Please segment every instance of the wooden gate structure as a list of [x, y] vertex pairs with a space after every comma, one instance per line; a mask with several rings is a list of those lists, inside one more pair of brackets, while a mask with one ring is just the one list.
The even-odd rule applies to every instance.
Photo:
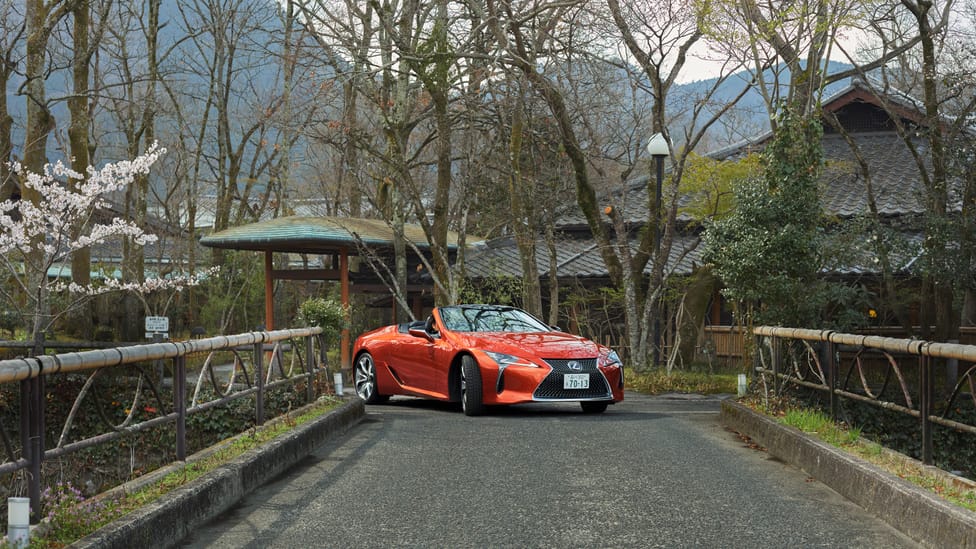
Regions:
[[[342, 304], [348, 308], [350, 293], [392, 294], [391, 286], [368, 263], [378, 261], [386, 265], [388, 272], [393, 272], [395, 232], [386, 221], [375, 219], [334, 217], [289, 216], [234, 227], [203, 237], [199, 243], [210, 248], [259, 251], [264, 253], [265, 279], [265, 330], [273, 330], [275, 326], [273, 299], [273, 289], [275, 280], [300, 280], [339, 281]], [[407, 295], [415, 315], [419, 315], [425, 301], [433, 298], [433, 282], [426, 274], [425, 261], [429, 264], [430, 245], [422, 228], [418, 225], [405, 225], [403, 230], [408, 250], [408, 280]], [[276, 254], [302, 254], [321, 257], [320, 266], [313, 268], [274, 268], [274, 256]], [[343, 329], [341, 343], [341, 364], [343, 369], [349, 369], [351, 346], [349, 329]], [[350, 259], [357, 256], [367, 259], [352, 269]], [[448, 250], [452, 262], [457, 253], [457, 245], [451, 245]], [[449, 241], [458, 242], [458, 234], [449, 234]], [[421, 259], [417, 251], [426, 256]]]

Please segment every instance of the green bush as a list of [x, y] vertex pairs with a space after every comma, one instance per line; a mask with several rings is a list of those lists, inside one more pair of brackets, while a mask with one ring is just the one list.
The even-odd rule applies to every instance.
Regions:
[[0, 329], [10, 333], [10, 338], [14, 340], [16, 329], [22, 326], [23, 324], [21, 316], [17, 311], [9, 310], [0, 311]]
[[318, 298], [311, 298], [301, 303], [296, 319], [297, 323], [307, 326], [317, 326], [323, 328], [323, 337], [328, 341], [334, 341], [344, 329], [348, 327], [348, 316], [346, 308], [340, 303], [332, 299]]
[[198, 322], [213, 333], [236, 333], [254, 330], [265, 322], [264, 281], [263, 266], [259, 255], [248, 252], [226, 251], [219, 274], [205, 279], [201, 285], [190, 290], [199, 306]]
[[737, 374], [711, 374], [674, 370], [669, 374], [660, 368], [640, 373], [629, 370], [625, 373], [625, 384], [628, 389], [647, 394], [678, 393], [713, 394], [731, 394], [736, 392], [737, 380]]

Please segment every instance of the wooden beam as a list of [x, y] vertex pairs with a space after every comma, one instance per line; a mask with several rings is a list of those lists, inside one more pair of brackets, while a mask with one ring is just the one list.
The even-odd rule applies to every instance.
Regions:
[[[363, 283], [353, 282], [350, 287], [357, 293], [386, 294], [390, 294], [392, 297], [392, 292], [389, 286], [381, 283]], [[415, 284], [409, 284], [407, 287], [407, 291], [411, 293], [422, 293], [427, 294], [432, 291], [430, 286]]]
[[273, 252], [269, 250], [265, 252], [265, 329], [269, 331], [274, 330], [274, 313], [273, 290], [274, 271], [273, 268]]
[[337, 269], [280, 269], [271, 271], [275, 279], [284, 280], [326, 280], [328, 281], [341, 280], [342, 276], [341, 270]]

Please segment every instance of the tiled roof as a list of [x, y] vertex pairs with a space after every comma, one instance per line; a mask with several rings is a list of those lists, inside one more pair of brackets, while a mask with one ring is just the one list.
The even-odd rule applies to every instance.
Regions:
[[[613, 206], [623, 211], [623, 218], [628, 226], [641, 226], [647, 223], [649, 216], [650, 199], [648, 193], [648, 176], [644, 175], [633, 179], [626, 188], [603, 193], [597, 197], [597, 203], [602, 211], [607, 206]], [[559, 215], [556, 224], [560, 230], [588, 229], [588, 223], [577, 203], [573, 203], [567, 206]], [[679, 211], [677, 218], [678, 223], [692, 221], [691, 217]], [[690, 201], [690, 197], [679, 197], [679, 206], [684, 206]], [[601, 212], [601, 217], [605, 223], [610, 223], [609, 217]], [[667, 206], [669, 197], [663, 196], [662, 200]]]
[[[290, 216], [230, 228], [202, 238], [200, 243], [210, 247], [249, 250], [268, 250], [282, 252], [303, 252], [314, 253], [346, 247], [355, 248], [358, 242], [374, 246], [391, 246], [393, 241], [393, 229], [383, 220], [356, 218]], [[407, 239], [421, 249], [429, 249], [429, 244], [421, 227], [417, 225], [405, 225], [404, 230]], [[457, 241], [456, 235], [449, 235], [449, 240]], [[456, 249], [456, 245], [448, 248]]]
[[[861, 168], [851, 147], [843, 137], [837, 134], [827, 134], [822, 139], [825, 163], [820, 182], [821, 204], [825, 214], [845, 218], [868, 214], [870, 210], [868, 200], [873, 195], [879, 215], [886, 217], [915, 216], [924, 213], [924, 189], [918, 167], [910, 150], [904, 140], [893, 131], [852, 133], [851, 138], [860, 154], [867, 164], [873, 192], [869, 194], [867, 184], [861, 174]], [[958, 199], [953, 195], [958, 185], [950, 184], [950, 195], [956, 204], [950, 204], [950, 208], [959, 209]], [[926, 142], [918, 137], [913, 146], [924, 154]], [[751, 143], [747, 146], [753, 151], [762, 150], [762, 144]], [[736, 153], [726, 149], [723, 153], [728, 158], [736, 157]]]
[[[602, 258], [601, 251], [592, 239], [584, 239], [562, 238], [556, 244], [556, 262], [557, 276], [564, 279], [577, 278], [607, 278], [607, 271]], [[518, 249], [512, 237], [505, 237], [492, 240], [472, 254], [467, 255], [465, 266], [467, 275], [474, 278], [485, 278], [497, 276], [522, 277], [522, 272]], [[672, 247], [668, 267], [669, 272], [676, 274], [689, 274], [694, 263], [700, 263], [700, 250], [697, 246], [697, 236], [679, 236]], [[546, 276], [550, 270], [549, 252], [545, 241], [541, 239], [536, 242], [536, 259], [537, 269], [541, 276]], [[637, 239], [631, 239], [632, 249], [636, 250]], [[649, 263], [645, 268], [645, 273], [649, 273], [651, 268]]]
[[[853, 139], [868, 165], [875, 199], [879, 214], [889, 216], [924, 213], [924, 206], [919, 171], [907, 146], [902, 138], [891, 132], [852, 134]], [[840, 135], [827, 135], [822, 139], [826, 163], [821, 182], [821, 201], [826, 214], [847, 217], [869, 213], [868, 202], [869, 194], [855, 156], [847, 142]]]
[[[899, 229], [908, 244], [906, 256], [894, 260], [907, 266], [916, 258], [921, 236], [911, 228], [919, 214], [924, 213], [923, 184], [914, 157], [903, 139], [894, 131], [862, 131], [849, 134], [868, 165], [877, 213], [890, 220], [901, 219], [892, 226]], [[822, 206], [826, 215], [844, 220], [869, 213], [869, 194], [854, 153], [843, 137], [835, 133], [827, 133], [823, 138], [825, 168], [820, 182]], [[558, 245], [558, 272], [560, 277], [607, 277], [601, 255], [592, 238], [562, 239]], [[491, 241], [466, 261], [469, 276], [482, 277], [497, 275], [522, 276], [517, 247], [510, 237]], [[642, 227], [648, 220], [648, 174], [635, 178], [626, 188], [599, 195], [597, 203], [601, 209], [609, 204], [621, 209], [630, 229]], [[846, 112], [855, 114], [871, 100], [864, 82], [853, 81], [850, 85], [838, 91], [824, 102], [826, 109], [850, 106]], [[667, 269], [674, 274], [688, 274], [693, 263], [700, 260], [696, 236], [685, 235], [678, 238]], [[709, 156], [716, 159], [733, 159], [746, 153], [760, 151], [773, 135], [770, 131], [753, 139], [713, 152]], [[568, 205], [556, 222], [558, 231], [589, 234], [588, 223], [576, 203]], [[876, 272], [875, 260], [866, 247], [846, 264], [829, 266], [830, 272], [841, 274]], [[537, 245], [537, 263], [540, 274], [549, 272], [549, 263], [544, 242], [540, 240]], [[895, 94], [891, 97], [904, 115], [918, 106], [907, 96]], [[919, 138], [914, 146], [924, 157], [926, 143]], [[685, 247], [692, 251], [679, 261], [678, 256]], [[954, 196], [956, 185], [950, 184], [950, 197]], [[678, 219], [680, 225], [689, 219], [685, 216]], [[601, 214], [608, 224], [610, 219]]]
[[[905, 142], [894, 131], [852, 134], [854, 142], [869, 165], [876, 204], [880, 215], [889, 216], [924, 213], [921, 183], [918, 169]], [[831, 134], [823, 137], [825, 168], [821, 181], [821, 193], [822, 205], [826, 214], [843, 217], [849, 217], [868, 213], [868, 192], [854, 154], [842, 136]], [[623, 209], [628, 225], [638, 226], [647, 222], [648, 214], [647, 176], [635, 180], [628, 188], [626, 194], [609, 193], [598, 198], [600, 206], [611, 204]], [[563, 229], [588, 227], [586, 220], [578, 206], [574, 203], [559, 217], [558, 228]], [[749, 144], [750, 151], [760, 150], [763, 145]], [[687, 216], [679, 215], [678, 222], [691, 221]], [[725, 159], [737, 156], [726, 149]]]
[[[592, 239], [578, 238], [567, 238], [557, 241], [557, 274], [560, 279], [604, 279], [608, 277], [599, 248]], [[487, 278], [501, 276], [522, 277], [518, 248], [511, 236], [492, 240], [466, 257], [465, 267], [467, 276], [474, 278]], [[681, 235], [674, 242], [666, 271], [670, 275], [689, 275], [695, 266], [702, 264], [701, 255], [702, 250], [697, 236]], [[825, 266], [825, 271], [837, 275], [852, 275], [874, 273], [878, 272], [878, 265], [870, 246], [865, 244], [849, 251], [848, 257], [841, 263]], [[897, 270], [908, 268], [916, 260], [921, 250], [922, 234], [911, 231], [901, 231], [902, 246], [890, 258]], [[540, 278], [547, 276], [550, 269], [548, 250], [544, 241], [539, 239], [536, 244], [536, 263]], [[652, 265], [648, 264], [644, 270], [645, 275], [649, 275]], [[631, 240], [632, 249], [636, 250], [637, 240]]]

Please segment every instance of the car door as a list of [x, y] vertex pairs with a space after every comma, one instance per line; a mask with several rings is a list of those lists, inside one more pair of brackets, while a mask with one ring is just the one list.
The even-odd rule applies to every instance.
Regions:
[[431, 331], [413, 329], [407, 336], [401, 339], [396, 352], [396, 362], [402, 370], [400, 374], [402, 380], [410, 389], [426, 396], [441, 398], [447, 397], [446, 388], [446, 374], [438, 373], [444, 369], [438, 366], [438, 357], [444, 354], [437, 351], [444, 345], [436, 329]]

